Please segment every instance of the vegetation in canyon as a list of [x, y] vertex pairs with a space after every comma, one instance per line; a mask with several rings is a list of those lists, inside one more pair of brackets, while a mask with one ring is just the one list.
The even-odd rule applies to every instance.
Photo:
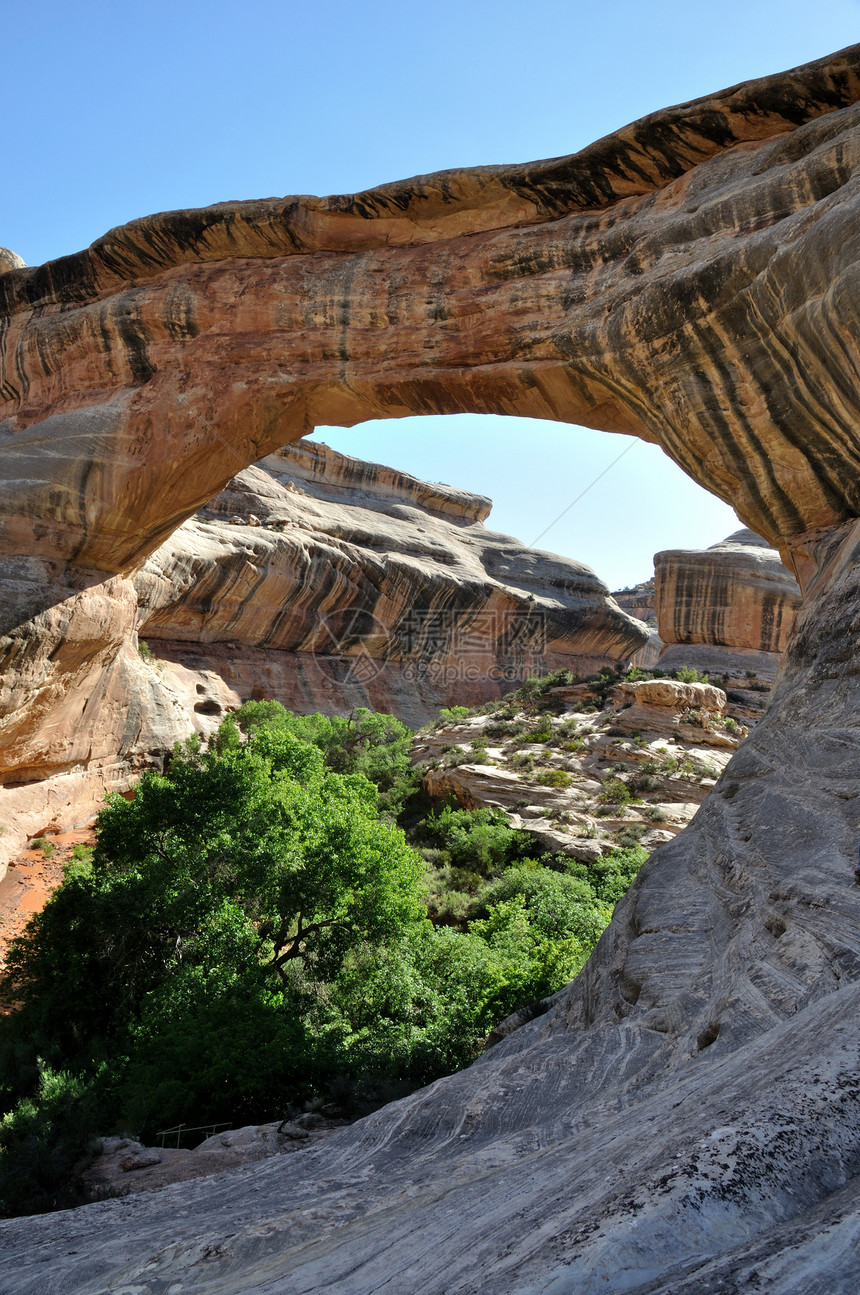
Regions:
[[[95, 852], [79, 850], [61, 886], [10, 951], [0, 995], [13, 1009], [0, 1022], [0, 1204], [7, 1215], [74, 1204], [73, 1171], [99, 1134], [118, 1129], [146, 1137], [173, 1123], [251, 1122], [327, 1105], [354, 1116], [476, 1059], [491, 1028], [516, 1009], [554, 993], [578, 973], [647, 852], [638, 848], [612, 851], [592, 868], [564, 855], [545, 854], [499, 810], [429, 801], [412, 758], [413, 736], [396, 718], [360, 710], [349, 718], [293, 715], [275, 702], [249, 702], [225, 721], [206, 746], [197, 737], [176, 748], [164, 772], [145, 774], [132, 801], [113, 795], [99, 817]], [[538, 707], [546, 686], [529, 684], [521, 704]]]

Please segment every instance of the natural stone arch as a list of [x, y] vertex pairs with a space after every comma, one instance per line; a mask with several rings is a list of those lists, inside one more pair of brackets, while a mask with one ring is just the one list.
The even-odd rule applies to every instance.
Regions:
[[[8, 407], [5, 553], [60, 555], [109, 571], [124, 569], [234, 470], [231, 454], [251, 455], [312, 423], [456, 404], [591, 421], [656, 439], [703, 484], [729, 497], [747, 522], [818, 564], [767, 715], [736, 755], [690, 828], [654, 856], [619, 907], [586, 971], [541, 1014], [469, 1069], [377, 1113], [309, 1156], [167, 1194], [101, 1204], [95, 1242], [91, 1210], [2, 1227], [14, 1289], [102, 1289], [119, 1281], [199, 1290], [466, 1291], [718, 1290], [758, 1284], [782, 1295], [854, 1291], [860, 1193], [856, 1008], [860, 999], [860, 893], [852, 880], [858, 834], [858, 577], [856, 304], [848, 290], [856, 273], [857, 50], [646, 119], [571, 160], [434, 177], [352, 198], [232, 206], [135, 223], [75, 259], [0, 279], [14, 313], [4, 326]], [[230, 286], [302, 261], [311, 297], [291, 307], [334, 312], [308, 331], [330, 350], [301, 352], [294, 328], [291, 407], [263, 333], [223, 342], [197, 302], [228, 308]], [[404, 312], [445, 252], [450, 277], [471, 284], [453, 342], [428, 291], [407, 363], [384, 348], [341, 346], [335, 303], [391, 297]], [[550, 237], [566, 222], [587, 222], [594, 256], [581, 300], [570, 289], [580, 248]], [[231, 350], [255, 382], [229, 400], [205, 402]], [[358, 271], [389, 277], [402, 258], [414, 271], [361, 297]], [[200, 417], [210, 415], [231, 449], [216, 470]], [[501, 244], [508, 277], [468, 279]], [[196, 417], [160, 428], [154, 420], [181, 399]], [[698, 229], [710, 257], [697, 259], [683, 229]], [[393, 383], [371, 380], [384, 361]], [[684, 304], [680, 328], [666, 303]], [[126, 581], [98, 585], [111, 597]], [[358, 355], [375, 356], [369, 378]], [[318, 289], [344, 282], [341, 297]], [[61, 469], [79, 462], [70, 486]], [[26, 626], [15, 641], [27, 658]]]
[[126, 572], [242, 466], [316, 426], [425, 412], [506, 412], [623, 431], [659, 443], [686, 472], [728, 502], [751, 528], [782, 544], [860, 513], [856, 413], [858, 377], [855, 208], [859, 148], [860, 48], [650, 116], [571, 157], [531, 165], [444, 172], [347, 197], [271, 200], [159, 215], [114, 230], [86, 251], [34, 270], [13, 269], [0, 280], [4, 551], [49, 555], [109, 573]]

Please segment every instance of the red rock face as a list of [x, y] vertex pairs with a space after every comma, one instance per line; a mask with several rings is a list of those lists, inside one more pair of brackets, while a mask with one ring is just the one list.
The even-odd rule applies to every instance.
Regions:
[[801, 590], [792, 573], [782, 564], [776, 551], [750, 530], [742, 530], [706, 550], [668, 550], [655, 555], [655, 601], [659, 633], [666, 646], [660, 661], [669, 667], [696, 658], [698, 648], [706, 648], [699, 664], [708, 669], [734, 672], [748, 670], [774, 677], [801, 601]]

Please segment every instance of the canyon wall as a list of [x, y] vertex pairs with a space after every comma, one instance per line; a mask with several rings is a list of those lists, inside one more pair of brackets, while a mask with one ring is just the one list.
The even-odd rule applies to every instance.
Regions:
[[778, 553], [755, 533], [745, 528], [705, 550], [668, 550], [655, 554], [655, 606], [659, 634], [665, 645], [659, 664], [668, 668], [690, 663], [704, 669], [735, 674], [748, 671], [773, 680], [802, 596], [795, 576], [782, 563]]
[[252, 697], [272, 697], [301, 712], [345, 713], [361, 705], [394, 714], [415, 727], [435, 719], [441, 706], [479, 704], [515, 689], [530, 676], [565, 667], [582, 674], [626, 662], [647, 638], [643, 627], [614, 604], [601, 581], [584, 564], [532, 549], [483, 527], [490, 500], [342, 455], [320, 443], [292, 445], [243, 473], [154, 553], [134, 580], [141, 606], [140, 634], [158, 659], [164, 676], [181, 695], [193, 687], [196, 713], [217, 718], [227, 706]]
[[76, 589], [61, 584], [75, 568], [28, 559], [4, 564], [14, 577], [23, 570], [55, 606], [26, 621], [33, 585], [22, 579], [7, 579], [0, 706], [6, 738], [0, 754], [0, 875], [23, 839], [85, 820], [98, 810], [106, 791], [124, 790], [145, 767], [160, 767], [173, 744], [195, 730], [208, 736], [229, 710], [252, 698], [275, 698], [296, 711], [347, 714], [359, 705], [394, 714], [415, 727], [435, 719], [442, 705], [482, 703], [519, 687], [529, 676], [565, 667], [582, 674], [626, 662], [648, 637], [645, 628], [615, 605], [601, 581], [584, 564], [532, 549], [484, 527], [491, 500], [339, 454], [318, 443], [298, 443], [238, 474], [222, 493], [174, 532], [131, 579], [78, 580]]
[[[860, 47], [649, 116], [568, 159], [425, 176], [348, 198], [268, 200], [151, 217], [114, 231], [78, 257], [0, 275], [2, 554], [21, 618], [3, 637], [5, 657], [29, 668], [5, 727], [48, 722], [46, 698], [81, 672], [110, 666], [73, 623], [79, 591], [117, 590], [181, 523], [245, 467], [318, 424], [454, 410], [527, 414], [629, 432], [655, 442], [778, 549], [805, 591], [770, 707], [685, 831], [653, 854], [580, 977], [536, 1020], [512, 1034], [475, 1065], [335, 1135], [323, 1148], [209, 1181], [55, 1217], [0, 1224], [0, 1254], [10, 1291], [190, 1291], [507, 1292], [739, 1290], [820, 1295], [854, 1291], [860, 1227], [860, 1134], [856, 1015], [860, 988], [860, 891], [852, 877], [860, 826], [855, 773], [860, 742], [856, 688], [860, 490], [859, 220]], [[54, 639], [42, 664], [32, 626]]]

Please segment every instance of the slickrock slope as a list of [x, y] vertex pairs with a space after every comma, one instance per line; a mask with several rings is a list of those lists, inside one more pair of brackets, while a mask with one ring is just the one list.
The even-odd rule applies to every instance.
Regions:
[[54, 1216], [0, 1223], [0, 1261], [9, 1293], [48, 1295], [127, 1289], [147, 1295], [175, 1288], [198, 1295], [320, 1291], [444, 1295], [491, 1289], [502, 1293], [623, 1291], [681, 1293], [759, 1288], [773, 1295], [848, 1295], [856, 1289], [856, 1248], [860, 1240], [860, 1090], [857, 1036], [860, 983], [860, 891], [852, 877], [860, 820], [852, 755], [860, 744], [860, 718], [849, 681], [860, 665], [856, 636], [848, 633], [860, 599], [860, 524], [845, 527], [819, 550], [822, 575], [809, 605], [799, 616], [772, 706], [740, 749], [686, 831], [654, 853], [621, 905], [586, 970], [540, 1017], [511, 1034], [474, 1065], [334, 1135], [325, 1146], [210, 1179]]
[[415, 761], [424, 768], [423, 783], [434, 798], [452, 797], [466, 808], [494, 807], [505, 811], [511, 824], [534, 835], [538, 852], [561, 852], [588, 864], [612, 849], [640, 843], [649, 851], [678, 834], [689, 822], [748, 731], [722, 689], [710, 685], [659, 679], [612, 686], [607, 707], [595, 711], [592, 691], [587, 685], [553, 688], [544, 697], [550, 709], [533, 715], [514, 703], [456, 724], [440, 723], [417, 736], [414, 748]]
[[853, 1293], [860, 1232], [860, 890], [852, 878], [858, 838], [860, 539], [857, 166], [860, 159], [860, 48], [649, 117], [566, 160], [421, 178], [351, 198], [234, 205], [152, 218], [115, 232], [76, 259], [0, 276], [7, 303], [6, 541], [11, 551], [118, 573], [136, 563], [236, 472], [212, 426], [248, 464], [312, 425], [424, 410], [500, 410], [589, 423], [652, 438], [784, 553], [806, 589], [769, 708], [684, 832], [652, 854], [583, 973], [544, 1015], [511, 1034], [474, 1066], [378, 1113], [305, 1153], [254, 1168], [68, 1214], [0, 1224], [0, 1262], [9, 1293], [96, 1292], [390, 1292], [687, 1292], [763, 1289], [774, 1295]]
[[706, 550], [666, 550], [655, 555], [655, 606], [660, 636], [666, 645], [659, 661], [669, 669], [691, 660], [710, 670], [748, 670], [773, 680], [801, 599], [801, 591], [792, 573], [780, 561], [779, 554], [755, 533], [745, 528]]
[[165, 676], [181, 691], [186, 672], [204, 678], [194, 705], [216, 718], [223, 703], [265, 694], [299, 711], [347, 712], [358, 704], [393, 713], [416, 727], [435, 718], [443, 705], [486, 703], [534, 675], [566, 666], [582, 674], [629, 659], [645, 639], [645, 629], [615, 606], [599, 579], [581, 563], [524, 548], [518, 541], [483, 528], [491, 501], [338, 454], [321, 444], [298, 444], [242, 473], [193, 520], [185, 523], [149, 560], [135, 581], [143, 610], [139, 632], [164, 665]]

